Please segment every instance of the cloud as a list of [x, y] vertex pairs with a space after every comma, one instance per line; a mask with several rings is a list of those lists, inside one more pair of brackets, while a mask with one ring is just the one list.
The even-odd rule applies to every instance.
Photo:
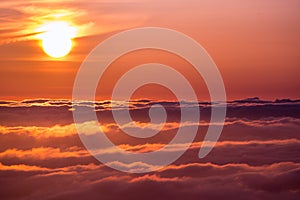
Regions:
[[[73, 122], [72, 113], [72, 102], [64, 99], [59, 100], [43, 99], [30, 99], [32, 100], [16, 101], [0, 101], [0, 117], [2, 126], [47, 126], [71, 124]], [[229, 122], [233, 119], [241, 119], [242, 121], [255, 122], [255, 120], [265, 120], [284, 118], [286, 119], [291, 118], [300, 119], [300, 102], [297, 100], [285, 100], [284, 102], [277, 100], [272, 102], [260, 100], [259, 105], [256, 101], [247, 103], [234, 101], [227, 103], [227, 118]], [[149, 121], [148, 110], [154, 104], [160, 104], [164, 106], [168, 114], [168, 122], [178, 122], [180, 119], [180, 109], [178, 102], [166, 101], [156, 101], [152, 102], [149, 100], [136, 100], [129, 103], [131, 114], [142, 123]], [[83, 104], [75, 105], [75, 108], [79, 106], [91, 107], [95, 106], [98, 117], [101, 117], [101, 122], [106, 123], [113, 123], [111, 109], [109, 101], [97, 101], [95, 102], [86, 102]], [[182, 102], [182, 106], [187, 108], [197, 106], [200, 110], [201, 120], [208, 122], [210, 119], [210, 113], [211, 105], [206, 102]], [[114, 102], [118, 104], [117, 111], [122, 112], [126, 107], [126, 102]]]
[[22, 164], [16, 165], [3, 165], [1, 162], [0, 165], [0, 170], [3, 171], [47, 171], [50, 169], [41, 167], [35, 166], [31, 166]]
[[[92, 164], [88, 165], [68, 167], [54, 170], [48, 169], [36, 170], [32, 166], [33, 172], [28, 171], [15, 171], [14, 167], [7, 167], [1, 172], [8, 173], [13, 170], [16, 178], [22, 172], [23, 176], [16, 184], [11, 184], [9, 189], [5, 184], [0, 190], [4, 197], [18, 199], [23, 197], [18, 193], [9, 193], [14, 190], [19, 191], [28, 197], [33, 198], [60, 199], [84, 198], [93, 199], [118, 199], [124, 196], [131, 199], [162, 199], [175, 198], [196, 199], [200, 197], [207, 199], [230, 199], [237, 195], [241, 198], [246, 199], [263, 199], [267, 198], [278, 199], [295, 199], [299, 194], [299, 164], [290, 162], [255, 167], [244, 164], [235, 164], [219, 165], [208, 163], [192, 163], [184, 165], [172, 165], [152, 174], [138, 175], [120, 173], [115, 171], [110, 171], [100, 166]], [[38, 193], [32, 189], [39, 185]], [[279, 190], [270, 190], [270, 188], [275, 188]], [[37, 170], [41, 174], [36, 174]], [[12, 178], [12, 181], [17, 180]]]
[[[116, 4], [116, 2], [105, 2], [101, 1], [97, 2], [92, 1], [90, 2], [86, 2], [78, 1], [74, 2], [66, 1], [68, 2], [52, 1], [39, 2], [34, 0], [25, 2], [22, 1], [15, 0], [3, 3], [0, 6], [1, 13], [0, 18], [2, 26], [0, 29], [0, 45], [2, 44], [27, 40], [37, 40], [40, 33], [37, 29], [47, 22], [56, 21], [65, 21], [70, 23], [77, 28], [77, 37], [83, 37], [101, 34], [118, 30], [129, 28], [140, 24], [146, 20], [145, 14], [141, 12], [136, 12], [133, 16], [130, 12], [134, 12], [134, 4], [139, 2], [126, 2]], [[95, 18], [90, 19], [90, 16], [99, 16]], [[110, 9], [113, 4], [115, 8], [114, 10]], [[124, 9], [125, 6], [128, 9]]]
[[16, 134], [20, 135], [31, 136], [36, 138], [40, 138], [59, 137], [63, 137], [70, 136], [76, 134], [77, 134], [74, 124], [70, 124], [70, 125], [63, 126], [57, 125], [50, 127], [30, 126], [20, 126], [10, 127], [0, 126], [0, 133], [3, 134]]
[[[298, 155], [300, 140], [294, 139], [287, 140], [253, 141], [221, 141], [217, 143], [211, 153], [206, 157], [202, 159], [198, 159], [198, 152], [203, 142], [196, 142], [192, 143], [188, 150], [175, 162], [175, 164], [202, 163], [210, 162], [221, 165], [233, 163], [245, 163], [252, 166], [262, 166], [268, 164], [273, 164], [279, 162], [298, 162]], [[0, 153], [0, 160], [5, 163], [12, 165], [19, 164], [34, 165], [54, 168], [59, 167], [63, 167], [71, 165], [82, 165], [92, 163], [99, 164], [99, 161], [94, 158], [85, 148], [80, 142], [78, 146], [64, 147], [60, 146], [55, 148], [53, 147], [32, 147], [29, 149], [21, 150], [23, 149], [10, 148]], [[120, 169], [127, 169], [130, 171], [142, 171], [142, 169], [155, 169], [159, 167], [149, 163], [136, 162], [127, 164], [123, 163], [118, 160], [113, 160], [114, 157], [118, 158], [122, 152], [108, 148], [105, 148], [94, 151], [97, 155], [108, 156], [113, 159], [107, 166], [116, 167]], [[118, 147], [124, 151], [123, 158], [125, 159], [127, 155], [124, 153], [127, 151], [138, 153], [142, 153], [154, 151], [163, 148], [166, 144], [157, 143], [159, 144], [127, 145], [119, 145]], [[184, 151], [186, 144], [176, 144], [167, 146], [169, 147], [161, 152], [172, 153]]]
[[61, 151], [60, 149], [56, 148], [52, 148], [50, 147], [46, 148], [40, 147], [42, 148], [33, 148], [29, 150], [24, 150], [12, 149], [4, 150], [6, 151], [0, 153], [0, 159], [9, 158], [16, 158], [20, 160], [27, 159], [43, 160], [55, 158], [63, 158], [74, 157], [79, 158], [85, 157], [90, 155], [86, 150], [78, 149], [78, 147], [69, 148], [68, 151]]
[[[73, 199], [77, 198], [100, 199], [119, 199], [123, 197], [134, 199], [176, 199], [181, 198], [188, 199], [230, 199], [238, 197], [245, 199], [297, 199], [300, 193], [299, 188], [299, 136], [300, 118], [297, 113], [299, 102], [290, 100], [278, 101], [247, 100], [247, 102], [228, 102], [228, 114], [220, 140], [208, 156], [202, 159], [198, 159], [198, 153], [209, 122], [209, 114], [210, 104], [198, 102], [185, 102], [183, 106], [198, 106], [202, 112], [202, 117], [200, 122], [187, 121], [182, 124], [186, 128], [197, 125], [199, 129], [196, 138], [189, 148], [176, 162], [157, 171], [145, 174], [137, 174], [123, 173], [112, 169], [99, 162], [87, 151], [80, 140], [72, 120], [71, 104], [70, 100], [32, 99], [22, 101], [0, 101], [0, 108], [0, 156], [1, 196], [6, 199]], [[178, 120], [179, 108], [176, 102], [160, 101], [172, 116], [163, 127], [163, 131], [154, 137], [143, 139], [132, 138], [121, 132], [112, 118], [108, 100], [94, 103], [86, 102], [85, 106], [91, 107], [95, 105], [98, 116], [106, 115], [100, 123], [109, 138], [121, 149], [138, 153], [155, 151], [165, 146], [174, 136], [178, 127]], [[138, 125], [143, 126], [147, 124], [147, 114], [149, 107], [155, 103], [150, 100], [135, 100], [130, 103], [131, 113]], [[107, 165], [130, 171], [140, 171], [157, 167], [148, 163], [138, 162], [126, 164], [117, 160]], [[166, 150], [172, 152], [181, 151], [186, 144], [174, 144]], [[89, 121], [78, 125], [91, 134]], [[101, 153], [112, 157], [115, 152], [110, 149], [102, 149]], [[118, 111], [124, 110], [124, 104], [119, 102]], [[154, 124], [151, 129], [158, 130], [160, 125]], [[132, 124], [124, 124], [128, 128], [133, 128]], [[216, 126], [221, 124], [212, 124]]]

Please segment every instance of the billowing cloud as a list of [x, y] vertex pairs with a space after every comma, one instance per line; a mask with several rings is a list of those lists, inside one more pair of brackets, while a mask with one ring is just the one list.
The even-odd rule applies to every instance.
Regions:
[[[131, 199], [197, 199], [201, 198], [210, 199], [232, 199], [238, 196], [244, 199], [297, 199], [300, 193], [299, 188], [299, 164], [300, 138], [298, 133], [300, 125], [298, 111], [300, 106], [299, 101], [288, 100], [266, 101], [253, 99], [228, 102], [228, 113], [222, 134], [220, 139], [208, 156], [202, 159], [198, 159], [198, 153], [209, 122], [209, 114], [210, 104], [199, 102], [185, 102], [184, 106], [197, 106], [202, 110], [200, 122], [186, 121], [181, 124], [183, 127], [198, 126], [198, 135], [187, 151], [174, 163], [157, 171], [145, 174], [135, 174], [119, 172], [108, 167], [101, 163], [88, 152], [80, 140], [72, 120], [72, 103], [68, 100], [32, 99], [21, 101], [0, 101], [0, 144], [0, 156], [1, 196], [6, 199], [58, 199], [74, 199], [78, 198], [99, 199], [118, 199], [124, 196]], [[133, 138], [123, 133], [113, 119], [108, 101], [102, 102], [86, 102], [85, 106], [91, 107], [95, 106], [100, 124], [107, 135], [120, 149], [137, 153], [151, 152], [165, 147], [176, 133], [179, 126], [178, 117], [180, 113], [178, 103], [165, 101], [160, 102], [172, 116], [164, 125], [160, 133], [150, 138], [142, 139]], [[147, 113], [151, 105], [158, 103], [148, 100], [139, 100], [130, 102], [130, 111], [136, 123], [142, 127], [146, 126], [149, 120]], [[112, 167], [136, 172], [157, 167], [143, 162], [137, 162], [126, 164], [117, 160], [106, 164]], [[86, 127], [86, 133], [93, 134], [93, 127], [98, 123], [85, 122], [77, 126]], [[186, 144], [173, 144], [165, 151], [176, 152], [181, 151]], [[107, 147], [97, 153], [110, 156], [114, 156], [115, 151]], [[161, 124], [155, 124], [147, 128], [157, 131]], [[118, 111], [123, 111], [125, 104], [119, 102]], [[128, 128], [133, 128], [132, 123], [123, 125]], [[211, 124], [217, 127], [221, 124]]]
[[[23, 195], [32, 198], [37, 198], [56, 199], [88, 198], [91, 199], [117, 199], [125, 195], [131, 199], [163, 199], [174, 198], [197, 199], [200, 197], [208, 199], [230, 199], [237, 195], [242, 198], [249, 199], [265, 199], [266, 197], [274, 199], [295, 199], [299, 194], [299, 164], [293, 163], [283, 163], [257, 167], [252, 167], [245, 164], [237, 164], [217, 165], [209, 163], [203, 164], [192, 163], [185, 165], [172, 165], [155, 173], [137, 176], [132, 174], [124, 174], [106, 169], [101, 166], [94, 165], [76, 166], [57, 169], [55, 170], [31, 167], [33, 171], [23, 170], [28, 166], [20, 165], [18, 171], [15, 170], [16, 166], [3, 166], [2, 173], [8, 174], [13, 171], [16, 175], [10, 179], [10, 184], [17, 180], [22, 174], [22, 178], [16, 184], [12, 184], [10, 188], [4, 185], [0, 190], [4, 197], [18, 199], [23, 196], [18, 193], [9, 193], [14, 190], [22, 191]], [[34, 188], [38, 185], [38, 192], [34, 192]]]

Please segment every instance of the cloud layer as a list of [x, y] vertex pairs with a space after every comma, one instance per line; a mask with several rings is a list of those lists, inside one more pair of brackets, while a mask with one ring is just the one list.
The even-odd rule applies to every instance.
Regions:
[[[71, 102], [67, 100], [53, 100], [47, 99], [25, 100], [21, 102], [7, 101], [0, 102], [0, 170], [1, 182], [0, 193], [2, 198], [7, 199], [118, 199], [122, 198], [133, 199], [229, 199], [238, 197], [244, 199], [298, 199], [300, 195], [299, 185], [300, 171], [300, 138], [299, 134], [300, 122], [300, 102], [292, 100], [263, 101], [255, 98], [228, 102], [228, 111], [223, 133], [220, 140], [209, 155], [202, 159], [198, 159], [198, 153], [209, 122], [211, 103], [203, 102], [185, 102], [183, 106], [198, 106], [201, 111], [201, 122], [184, 122], [180, 125], [184, 127], [198, 126], [198, 135], [187, 151], [174, 163], [158, 171], [145, 174], [133, 174], [116, 171], [104, 165], [94, 158], [85, 148], [79, 138], [72, 120], [72, 112]], [[138, 100], [130, 103], [131, 114], [139, 125], [144, 126], [149, 120], [147, 113], [151, 105], [160, 103], [166, 108], [168, 115], [167, 121], [162, 130], [155, 136], [145, 139], [135, 139], [122, 132], [111, 116], [110, 102], [97, 102], [93, 104], [86, 102], [86, 106], [94, 106], [101, 125], [110, 139], [123, 150], [139, 153], [155, 151], [164, 147], [176, 133], [179, 126], [180, 109], [177, 102], [154, 102], [148, 100]], [[155, 167], [141, 162], [128, 164], [116, 161], [109, 165], [134, 170]], [[180, 151], [185, 144], [174, 144], [168, 151]], [[113, 151], [106, 149], [102, 154], [113, 155]], [[120, 101], [118, 109], [121, 113], [124, 107]], [[152, 126], [154, 130], [160, 126]], [[125, 125], [130, 128], [131, 124]]]

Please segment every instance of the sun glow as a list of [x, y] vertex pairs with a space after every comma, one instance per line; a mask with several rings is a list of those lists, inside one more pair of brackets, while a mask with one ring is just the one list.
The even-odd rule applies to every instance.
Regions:
[[73, 46], [73, 43], [72, 38], [76, 37], [77, 30], [76, 28], [63, 21], [57, 21], [55, 22], [51, 22], [44, 25], [37, 30], [41, 33], [39, 37], [42, 41], [42, 47], [45, 53], [50, 56], [54, 58], [60, 58], [66, 56], [71, 50]]

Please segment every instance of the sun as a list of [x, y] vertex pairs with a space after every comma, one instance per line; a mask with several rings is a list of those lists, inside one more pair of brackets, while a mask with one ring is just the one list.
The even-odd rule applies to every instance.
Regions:
[[51, 57], [56, 58], [60, 58], [66, 56], [71, 50], [73, 46], [73, 42], [72, 40], [76, 35], [76, 28], [63, 21], [55, 21], [57, 22], [52, 22], [45, 24], [37, 30], [41, 33], [39, 37], [42, 41], [41, 44], [44, 52]]

